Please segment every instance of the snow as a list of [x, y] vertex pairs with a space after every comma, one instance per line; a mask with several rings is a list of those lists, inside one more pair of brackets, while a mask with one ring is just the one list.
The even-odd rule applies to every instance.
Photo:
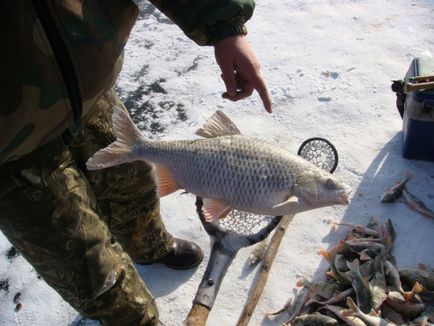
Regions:
[[[273, 100], [273, 114], [266, 114], [257, 94], [240, 102], [233, 103], [220, 98], [224, 89], [211, 47], [198, 47], [146, 2], [138, 1], [142, 11], [126, 49], [124, 67], [116, 88], [129, 105], [141, 129], [150, 137], [158, 139], [189, 139], [200, 125], [218, 109], [223, 110], [238, 126], [245, 135], [276, 141], [293, 153], [304, 140], [311, 137], [325, 137], [335, 145], [339, 154], [339, 166], [335, 173], [354, 189], [349, 207], [328, 207], [302, 213], [295, 216], [286, 233], [272, 267], [267, 284], [249, 325], [277, 325], [283, 320], [270, 320], [264, 317], [265, 312], [280, 309], [294, 293], [299, 278], [322, 278], [327, 265], [318, 254], [319, 249], [332, 247], [348, 230], [343, 227], [333, 231], [327, 221], [341, 221], [365, 224], [371, 215], [383, 220], [390, 217], [397, 232], [394, 253], [399, 267], [415, 267], [419, 262], [434, 267], [434, 236], [434, 221], [415, 212], [403, 203], [381, 204], [378, 199], [384, 191], [410, 171], [416, 176], [408, 184], [408, 188], [434, 210], [434, 164], [430, 162], [403, 159], [401, 153], [402, 121], [395, 106], [395, 94], [390, 90], [391, 80], [403, 78], [414, 56], [432, 56], [434, 24], [432, 20], [434, 5], [433, 1], [383, 0], [330, 0], [288, 1], [269, 0], [258, 1], [253, 18], [248, 22], [249, 40], [262, 65], [261, 69]], [[162, 322], [167, 326], [181, 325], [188, 313], [208, 260], [210, 240], [195, 212], [194, 197], [178, 192], [161, 200], [162, 215], [168, 229], [176, 236], [194, 241], [200, 245], [205, 254], [204, 262], [194, 271], [173, 271], [158, 265], [136, 267], [156, 299]], [[0, 325], [78, 325], [81, 317], [37, 276], [30, 266], [22, 257], [8, 258], [10, 243], [0, 233], [0, 282], [8, 280], [8, 290], [0, 286]], [[246, 264], [251, 248], [239, 251], [228, 271], [208, 320], [210, 326], [235, 325], [259, 270]], [[139, 115], [146, 110], [155, 112], [152, 117]], [[22, 309], [16, 310], [17, 302], [22, 303]]]

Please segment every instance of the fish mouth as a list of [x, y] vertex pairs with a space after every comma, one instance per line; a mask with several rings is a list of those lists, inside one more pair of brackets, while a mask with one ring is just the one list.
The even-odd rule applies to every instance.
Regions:
[[311, 200], [313, 199], [308, 196], [299, 194], [298, 196], [299, 200], [303, 200], [307, 206], [309, 206], [313, 208], [317, 208], [325, 206], [328, 206], [334, 203], [336, 204], [343, 205], [347, 205], [351, 202], [350, 201], [349, 197], [351, 193], [351, 190], [347, 190], [342, 192], [339, 196], [333, 198], [333, 200], [328, 202], [328, 204], [324, 204], [326, 203], [319, 201], [321, 200]]
[[344, 193], [342, 195], [337, 198], [337, 202], [340, 204], [344, 205], [348, 205], [350, 201], [349, 198], [350, 193], [348, 192]]

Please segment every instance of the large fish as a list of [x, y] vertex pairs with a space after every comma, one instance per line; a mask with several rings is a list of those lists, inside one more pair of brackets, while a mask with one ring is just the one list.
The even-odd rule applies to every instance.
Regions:
[[100, 169], [135, 160], [145, 160], [153, 163], [156, 169], [157, 185], [157, 192], [160, 197], [167, 195], [179, 189], [183, 189], [204, 199], [203, 212], [207, 221], [226, 216], [232, 209], [266, 215], [284, 215], [337, 204], [346, 205], [349, 201], [350, 188], [329, 173], [298, 156], [287, 152], [277, 145], [243, 136], [233, 122], [221, 112], [217, 111], [196, 134], [208, 139], [164, 141], [147, 139], [134, 124], [127, 113], [115, 107], [112, 118], [114, 130], [117, 140], [104, 149], [98, 151], [87, 162], [87, 168], [91, 170]]

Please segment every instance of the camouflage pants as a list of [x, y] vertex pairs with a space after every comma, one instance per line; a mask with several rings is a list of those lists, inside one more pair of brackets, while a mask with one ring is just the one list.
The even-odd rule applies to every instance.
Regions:
[[97, 149], [104, 147], [114, 140], [111, 125], [111, 108], [113, 104], [123, 107], [112, 90], [98, 102], [93, 115], [86, 122], [81, 134], [68, 146], [53, 157], [11, 175], [0, 176], [0, 229], [49, 285], [85, 317], [99, 320], [105, 325], [157, 325], [158, 315], [154, 300], [136, 271], [131, 259], [138, 260], [159, 258], [167, 253], [173, 243], [173, 237], [164, 229], [159, 212], [159, 202], [155, 192], [155, 185], [151, 175], [151, 167], [143, 162], [131, 163], [99, 171], [90, 172], [83, 168], [86, 161]]

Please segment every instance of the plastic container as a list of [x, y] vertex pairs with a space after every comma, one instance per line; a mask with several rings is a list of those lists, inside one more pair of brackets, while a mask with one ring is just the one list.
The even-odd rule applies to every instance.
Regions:
[[[428, 89], [431, 86], [427, 86], [427, 89], [413, 90], [415, 91], [406, 91], [404, 104], [403, 123], [402, 154], [404, 158], [421, 160], [434, 161], [434, 89]], [[415, 77], [426, 76], [431, 76], [434, 84], [434, 58], [418, 57], [413, 60], [403, 82], [415, 85]]]

